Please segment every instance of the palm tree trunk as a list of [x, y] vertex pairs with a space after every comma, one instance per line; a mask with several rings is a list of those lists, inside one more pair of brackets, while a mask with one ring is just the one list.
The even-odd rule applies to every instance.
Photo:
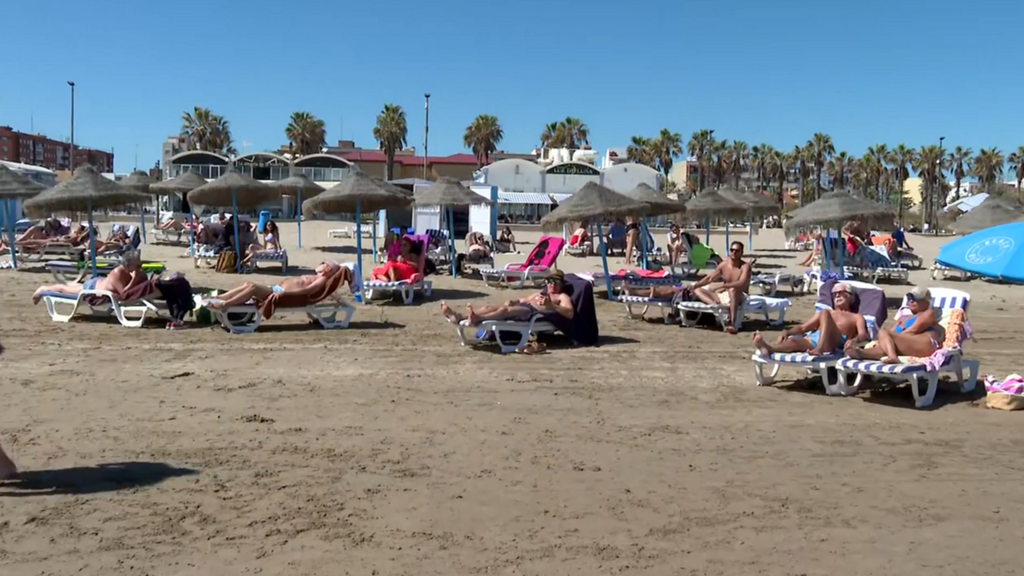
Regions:
[[385, 180], [389, 181], [393, 180], [394, 151], [388, 150], [386, 154]]
[[821, 178], [822, 168], [821, 164], [816, 164], [816, 179], [815, 196], [815, 200], [820, 199], [822, 189]]
[[905, 183], [902, 177], [900, 177], [899, 182], [899, 190], [897, 195], [898, 201], [898, 221], [900, 226], [903, 227], [904, 200], [903, 195], [903, 191]]

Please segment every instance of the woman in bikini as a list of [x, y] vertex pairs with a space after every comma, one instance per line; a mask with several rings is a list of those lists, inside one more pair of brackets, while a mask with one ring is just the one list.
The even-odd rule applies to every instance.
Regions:
[[243, 265], [250, 266], [252, 262], [254, 255], [261, 253], [278, 253], [282, 251], [278, 227], [273, 220], [269, 220], [265, 223], [264, 230], [263, 245], [258, 242], [249, 245], [245, 259], [243, 261]]
[[404, 281], [410, 279], [414, 274], [419, 273], [419, 264], [421, 248], [419, 243], [407, 237], [402, 237], [400, 244], [400, 254], [396, 259], [390, 260], [380, 267], [372, 269], [371, 279], [386, 282]]
[[928, 357], [941, 347], [945, 338], [944, 329], [939, 325], [937, 312], [930, 305], [930, 290], [919, 285], [906, 295], [907, 307], [911, 314], [900, 318], [893, 327], [879, 330], [878, 345], [872, 348], [848, 348], [846, 354], [855, 359], [878, 360], [884, 363], [899, 363], [899, 356]]

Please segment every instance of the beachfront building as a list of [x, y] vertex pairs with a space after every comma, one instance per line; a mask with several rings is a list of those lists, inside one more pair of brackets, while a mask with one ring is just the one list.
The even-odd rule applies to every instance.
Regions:
[[[51, 188], [57, 184], [57, 172], [38, 166], [15, 162], [0, 160], [1, 165], [38, 183]], [[15, 204], [14, 210], [16, 219], [23, 218], [22, 199], [14, 200]]]

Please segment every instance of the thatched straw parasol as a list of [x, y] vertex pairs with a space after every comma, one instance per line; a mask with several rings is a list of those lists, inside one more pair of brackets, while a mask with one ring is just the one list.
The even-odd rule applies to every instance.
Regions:
[[279, 190], [233, 170], [231, 170], [220, 177], [189, 192], [187, 198], [190, 204], [205, 207], [227, 209], [227, 208], [247, 210], [256, 208], [266, 203], [281, 199], [281, 194]]
[[300, 249], [302, 246], [302, 228], [301, 207], [303, 202], [303, 198], [312, 198], [324, 192], [326, 189], [312, 181], [304, 174], [300, 173], [276, 182], [272, 182], [270, 186], [277, 188], [282, 194], [297, 197], [296, 201], [300, 212], [299, 216], [296, 220], [297, 226], [297, 244]]
[[740, 191], [735, 189], [725, 187], [716, 191], [724, 198], [732, 202], [746, 207], [750, 216], [759, 218], [768, 215], [780, 213], [780, 207], [770, 199], [760, 194]]
[[416, 204], [420, 206], [465, 207], [473, 205], [491, 204], [490, 200], [475, 193], [463, 185], [456, 178], [442, 177], [427, 189], [416, 193], [414, 197]]
[[957, 219], [952, 227], [957, 234], [967, 234], [995, 226], [1017, 221], [1024, 218], [1024, 206], [995, 196], [991, 196], [983, 202]]
[[149, 200], [149, 196], [131, 190], [103, 177], [92, 166], [82, 166], [75, 170], [72, 178], [25, 201], [24, 210], [35, 217], [41, 217], [54, 212], [86, 212], [88, 216], [89, 244], [91, 254], [92, 274], [96, 274], [96, 261], [93, 219], [93, 210], [142, 203]]
[[847, 221], [858, 220], [870, 227], [878, 224], [891, 225], [895, 217], [895, 212], [891, 206], [867, 200], [843, 191], [833, 191], [825, 194], [819, 199], [798, 210], [793, 212], [785, 224], [786, 230], [793, 230], [799, 228], [808, 228], [818, 226], [837, 229], [841, 228]]
[[47, 187], [32, 180], [27, 177], [0, 164], [0, 199], [25, 199], [33, 197], [46, 190]]
[[648, 206], [647, 216], [653, 216], [662, 215], [681, 214], [685, 212], [685, 205], [679, 201], [674, 201], [659, 193], [649, 185], [645, 183], [641, 183], [634, 188], [623, 195], [626, 197], [644, 204]]
[[687, 213], [701, 220], [714, 217], [729, 218], [740, 218], [746, 216], [749, 208], [742, 204], [729, 199], [713, 189], [709, 189], [702, 192], [685, 203]]
[[47, 189], [24, 203], [24, 210], [34, 217], [41, 217], [54, 212], [87, 212], [91, 215], [92, 210], [134, 204], [148, 201], [149, 197], [122, 186], [102, 176], [92, 166], [83, 166], [76, 169], [72, 177], [53, 188]]
[[541, 219], [541, 225], [548, 229], [553, 229], [568, 223], [587, 222], [594, 219], [601, 219], [631, 216], [642, 216], [647, 214], [649, 209], [647, 205], [625, 196], [594, 182], [589, 182], [561, 203], [553, 210]]
[[194, 171], [187, 171], [172, 179], [153, 183], [150, 187], [150, 192], [158, 194], [168, 194], [172, 193], [185, 194], [208, 183], [204, 178]]

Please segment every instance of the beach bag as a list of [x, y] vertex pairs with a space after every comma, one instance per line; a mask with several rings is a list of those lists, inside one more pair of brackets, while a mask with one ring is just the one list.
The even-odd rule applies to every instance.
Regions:
[[986, 402], [988, 408], [1010, 411], [1024, 410], [1024, 377], [1018, 374], [1012, 374], [1005, 379], [1001, 381], [990, 375], [985, 378]]
[[219, 273], [235, 273], [237, 265], [237, 254], [232, 250], [224, 250], [219, 255], [215, 267], [215, 271]]

